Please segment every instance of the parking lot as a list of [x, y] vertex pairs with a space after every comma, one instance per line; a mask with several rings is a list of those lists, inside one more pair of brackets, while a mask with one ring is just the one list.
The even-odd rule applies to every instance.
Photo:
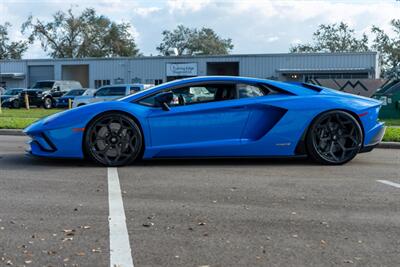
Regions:
[[[108, 170], [86, 161], [34, 159], [24, 155], [26, 137], [17, 136], [0, 136], [0, 266], [110, 266], [110, 252], [121, 261], [122, 266], [129, 266], [129, 260], [136, 266], [386, 266], [400, 266], [400, 189], [395, 186], [400, 183], [400, 150], [377, 149], [370, 153], [361, 154], [345, 166], [319, 166], [302, 159], [227, 159], [205, 160], [162, 160], [142, 162], [138, 165]], [[126, 216], [126, 230], [113, 227], [111, 222], [123, 222]], [[122, 212], [118, 200], [121, 194], [123, 202]], [[130, 246], [132, 253], [126, 253], [126, 245]], [[119, 182], [121, 190], [114, 191]], [[376, 180], [385, 180], [393, 183], [384, 183]], [[128, 244], [123, 240], [129, 238]]]

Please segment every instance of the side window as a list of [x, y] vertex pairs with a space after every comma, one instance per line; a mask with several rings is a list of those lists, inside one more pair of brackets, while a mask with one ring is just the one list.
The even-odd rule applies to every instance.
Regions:
[[113, 96], [122, 96], [126, 95], [126, 87], [110, 87], [108, 93], [108, 95]]
[[96, 93], [96, 96], [103, 96], [107, 95], [107, 94], [109, 90], [110, 89], [106, 87], [104, 88], [99, 89]]
[[140, 87], [136, 86], [130, 86], [130, 94], [132, 94], [140, 91], [142, 89]]
[[236, 89], [234, 84], [207, 84], [203, 85], [199, 85], [180, 88], [171, 90], [174, 94], [173, 102], [170, 104], [175, 106], [182, 105], [187, 105], [201, 103], [217, 101], [230, 100], [236, 98]]
[[[236, 93], [236, 88], [234, 84], [206, 84], [200, 85], [189, 86], [177, 88], [170, 90], [173, 94], [173, 99], [170, 105], [173, 106], [177, 106], [194, 104], [210, 102], [217, 101], [229, 100], [237, 98]], [[139, 103], [148, 106], [155, 106], [155, 96], [153, 95], [139, 101]]]
[[260, 88], [256, 86], [245, 84], [237, 84], [237, 86], [238, 94], [239, 98], [249, 98], [262, 96], [266, 95], [264, 91]]

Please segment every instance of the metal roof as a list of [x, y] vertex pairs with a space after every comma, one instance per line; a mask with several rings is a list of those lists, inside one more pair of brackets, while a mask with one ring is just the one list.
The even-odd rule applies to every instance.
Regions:
[[341, 71], [346, 72], [361, 72], [370, 71], [373, 69], [367, 68], [320, 68], [310, 69], [304, 68], [298, 69], [300, 68], [296, 68], [290, 69], [292, 68], [288, 69], [279, 69], [275, 70], [278, 72], [285, 73], [323, 73], [325, 72], [329, 73]]

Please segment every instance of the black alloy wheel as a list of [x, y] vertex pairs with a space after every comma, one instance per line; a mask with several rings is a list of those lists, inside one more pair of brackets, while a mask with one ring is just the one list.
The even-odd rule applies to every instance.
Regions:
[[309, 130], [307, 137], [307, 147], [309, 155], [314, 160], [327, 165], [337, 165], [346, 163], [356, 156], [362, 146], [363, 136], [362, 130], [358, 121], [349, 113], [342, 111], [332, 111], [321, 114], [316, 119]]
[[52, 99], [50, 97], [46, 97], [44, 100], [44, 104], [43, 104], [45, 109], [48, 109], [52, 108], [53, 102], [52, 104]]
[[126, 115], [117, 113], [115, 114], [108, 113], [103, 115], [91, 122], [85, 134], [84, 148], [86, 153], [92, 159], [98, 163], [105, 166], [120, 166], [129, 164], [138, 159], [142, 149], [142, 135], [140, 129], [133, 119]]

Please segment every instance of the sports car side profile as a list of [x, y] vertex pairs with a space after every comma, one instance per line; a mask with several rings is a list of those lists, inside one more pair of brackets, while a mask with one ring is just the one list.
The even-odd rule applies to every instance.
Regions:
[[31, 137], [30, 146], [30, 153], [37, 156], [71, 158], [89, 158], [100, 164], [108, 166], [119, 166], [129, 164], [140, 159], [196, 157], [289, 157], [305, 155], [320, 163], [336, 165], [346, 163], [355, 157], [357, 153], [371, 151], [381, 140], [385, 131], [384, 123], [377, 121], [381, 102], [376, 100], [349, 94], [313, 85], [301, 83], [288, 83], [254, 78], [221, 76], [206, 76], [179, 80], [162, 84], [114, 101], [91, 104], [51, 115], [31, 125], [23, 131]]

